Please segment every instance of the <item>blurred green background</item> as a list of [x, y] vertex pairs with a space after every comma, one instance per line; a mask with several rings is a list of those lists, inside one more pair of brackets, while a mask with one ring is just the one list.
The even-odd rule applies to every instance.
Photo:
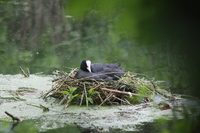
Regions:
[[93, 62], [102, 62], [106, 63], [121, 62], [121, 67], [128, 71], [145, 74], [156, 80], [164, 80], [172, 92], [196, 95], [199, 95], [199, 91], [194, 90], [198, 74], [199, 49], [195, 46], [199, 44], [199, 20], [197, 14], [198, 8], [198, 4], [193, 1], [189, 2], [185, 1], [159, 0], [136, 0], [132, 1], [128, 0], [111, 0], [107, 1], [101, 0], [86, 0], [82, 1], [78, 0], [53, 0], [49, 1], [41, 0], [0, 0], [0, 62], [0, 73], [5, 74], [15, 74], [19, 73], [19, 65], [23, 68], [29, 68], [32, 73], [44, 72], [44, 74], [49, 74], [56, 69], [64, 71], [70, 71], [66, 67], [74, 68], [79, 66], [80, 62], [84, 59], [89, 59]]

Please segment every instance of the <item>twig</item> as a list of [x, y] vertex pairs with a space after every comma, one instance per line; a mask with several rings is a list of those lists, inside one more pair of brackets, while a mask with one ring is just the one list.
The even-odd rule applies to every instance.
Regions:
[[54, 93], [58, 93], [57, 92], [65, 82], [65, 80], [63, 80], [60, 84], [56, 84], [53, 88], [52, 86], [52, 89], [42, 96], [40, 96], [44, 98], [42, 99], [45, 99], [50, 96], [49, 94], [54, 91]]
[[61, 101], [60, 101], [58, 105], [61, 105], [68, 96], [69, 95], [65, 95]]
[[24, 76], [25, 77], [29, 77], [30, 75], [30, 71], [27, 67], [27, 75], [25, 72], [22, 68], [21, 66], [19, 67], [21, 72]]
[[72, 101], [70, 100], [68, 100], [66, 104], [63, 108], [64, 109], [68, 107], [70, 102]]
[[104, 100], [98, 107], [99, 107], [103, 104], [112, 96], [113, 96], [113, 93], [109, 93], [107, 98], [105, 99]]
[[168, 98], [170, 97], [174, 97], [172, 96], [170, 96], [156, 89], [153, 89], [147, 86], [147, 88], [148, 88], [152, 91], [153, 91], [157, 94], [161, 95]]
[[103, 101], [103, 100], [100, 95], [101, 94], [97, 93], [98, 96], [101, 101], [102, 103]]
[[30, 71], [28, 67], [27, 69], [27, 75], [29, 78], [30, 75]]
[[130, 105], [132, 105], [130, 102], [123, 100], [119, 98], [114, 95], [113, 96], [113, 97], [121, 101]]
[[139, 96], [146, 97], [146, 96], [141, 95], [129, 92], [122, 91], [109, 89], [105, 88], [101, 88], [101, 90], [108, 92], [116, 93], [120, 94], [129, 95]]
[[10, 117], [11, 117], [14, 122], [16, 119], [17, 122], [22, 121], [20, 119], [14, 116], [6, 111], [5, 110], [5, 114], [6, 114]]
[[140, 75], [148, 78], [151, 83], [152, 84], [155, 89], [156, 87], [156, 86], [153, 82], [148, 76], [143, 74], [135, 73], [136, 75]]
[[129, 105], [133, 105], [125, 98], [124, 99]]
[[84, 90], [83, 90], [80, 103], [80, 107], [82, 104], [82, 103], [84, 95]]
[[20, 65], [21, 74], [22, 73], [25, 77], [29, 77], [28, 76], [21, 67]]

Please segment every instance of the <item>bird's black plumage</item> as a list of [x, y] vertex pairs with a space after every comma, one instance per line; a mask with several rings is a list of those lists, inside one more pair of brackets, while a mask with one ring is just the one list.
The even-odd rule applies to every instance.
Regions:
[[119, 63], [112, 63], [114, 64], [110, 63], [112, 64], [100, 63], [93, 63], [95, 64], [91, 64], [91, 72], [95, 72], [93, 73], [104, 71], [106, 68], [108, 72], [109, 69], [111, 71], [115, 69], [119, 69], [119, 68], [121, 64]]
[[100, 79], [115, 80], [120, 79], [118, 78], [124, 76], [124, 70], [122, 70], [118, 67], [120, 67], [120, 63], [107, 64], [105, 63], [97, 63], [91, 64], [91, 61], [89, 60], [83, 60], [81, 63], [80, 68], [75, 76], [75, 78], [81, 79], [79, 78], [85, 78], [87, 77], [91, 79]]
[[85, 71], [81, 69], [79, 69], [75, 76], [75, 78], [79, 79], [83, 78], [96, 79], [103, 79], [112, 80], [113, 78], [100, 72], [98, 73], [92, 73], [88, 71]]

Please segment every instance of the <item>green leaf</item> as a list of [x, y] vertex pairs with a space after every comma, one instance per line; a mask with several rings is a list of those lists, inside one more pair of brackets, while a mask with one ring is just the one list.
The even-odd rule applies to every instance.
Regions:
[[72, 97], [72, 94], [70, 94], [69, 96], [68, 94], [68, 99], [70, 100], [74, 99]]
[[92, 94], [93, 90], [91, 87], [88, 91], [89, 94]]
[[72, 93], [78, 88], [74, 88], [68, 87], [71, 93]]
[[89, 101], [92, 105], [93, 103], [93, 99], [91, 97], [87, 97], [87, 101]]
[[76, 94], [72, 96], [72, 100], [75, 96], [76, 97], [80, 94]]
[[91, 95], [99, 93], [98, 92], [93, 90], [92, 87], [89, 91], [88, 89], [88, 94]]
[[71, 94], [67, 91], [62, 91], [58, 92], [61, 93], [69, 95]]

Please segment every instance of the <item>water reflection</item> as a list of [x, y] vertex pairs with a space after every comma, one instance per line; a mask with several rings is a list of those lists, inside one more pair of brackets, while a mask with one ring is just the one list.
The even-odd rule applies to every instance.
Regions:
[[[46, 129], [45, 131], [39, 131], [38, 126], [37, 128], [35, 127], [37, 122], [37, 120], [25, 120], [23, 121], [18, 123], [14, 122], [16, 123], [10, 122], [0, 122], [0, 128], [1, 126], [0, 133], [20, 133], [24, 132], [29, 133], [39, 133], [37, 132], [44, 133], [58, 133], [56, 132], [63, 133], [69, 132], [74, 133], [78, 133], [83, 132], [75, 125], [66, 125], [63, 127], [59, 127], [55, 129], [48, 129], [50, 130]], [[43, 126], [41, 123], [41, 127]]]

